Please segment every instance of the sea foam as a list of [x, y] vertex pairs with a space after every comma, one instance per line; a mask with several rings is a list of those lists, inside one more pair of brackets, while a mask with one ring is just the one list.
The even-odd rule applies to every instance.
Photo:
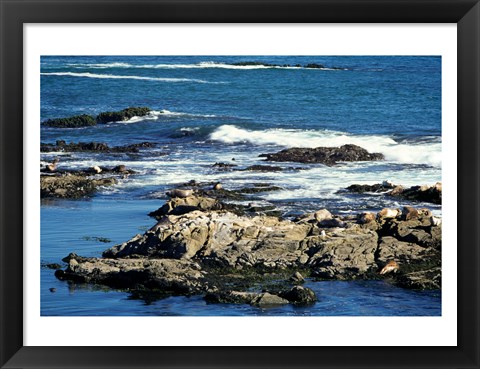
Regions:
[[189, 64], [138, 64], [120, 63], [116, 62], [112, 63], [82, 63], [72, 64], [74, 63], [67, 64], [67, 66], [80, 69], [88, 68], [95, 69], [120, 68], [125, 68], [132, 69], [136, 68], [141, 69], [204, 69], [211, 68], [224, 69], [247, 70], [270, 69], [290, 69], [294, 70], [299, 69], [332, 70], [337, 70], [339, 69], [325, 68], [308, 68], [301, 66], [296, 66], [264, 65], [260, 64], [256, 65], [240, 65], [208, 61]]
[[143, 80], [163, 82], [183, 82], [206, 83], [211, 83], [215, 84], [224, 82], [212, 82], [204, 80], [197, 79], [181, 78], [174, 78], [152, 77], [142, 76], [122, 75], [102, 74], [98, 74], [86, 72], [85, 73], [67, 72], [44, 72], [40, 75], [59, 76], [64, 76], [79, 77], [88, 78], [111, 79], [124, 79]]
[[306, 147], [310, 148], [319, 147], [336, 147], [347, 144], [354, 144], [362, 147], [366, 149], [370, 152], [379, 152], [385, 155], [387, 161], [395, 162], [405, 164], [424, 164], [437, 167], [441, 167], [441, 142], [436, 141], [428, 142], [423, 142], [399, 143], [389, 136], [375, 135], [353, 135], [342, 132], [319, 130], [277, 129], [271, 129], [255, 131], [243, 129], [232, 125], [221, 125], [208, 137], [212, 140], [229, 144], [248, 143], [255, 145], [276, 145], [288, 148], [291, 147]]

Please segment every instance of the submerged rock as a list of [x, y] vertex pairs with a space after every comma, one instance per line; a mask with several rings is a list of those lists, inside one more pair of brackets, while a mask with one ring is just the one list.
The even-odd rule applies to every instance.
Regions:
[[356, 145], [349, 144], [338, 147], [328, 147], [306, 148], [289, 148], [276, 153], [265, 154], [261, 154], [260, 157], [265, 157], [267, 161], [286, 162], [315, 163], [319, 163], [332, 166], [340, 162], [363, 161], [368, 161], [383, 160], [384, 158], [383, 154], [379, 153], [370, 153], [366, 150]]

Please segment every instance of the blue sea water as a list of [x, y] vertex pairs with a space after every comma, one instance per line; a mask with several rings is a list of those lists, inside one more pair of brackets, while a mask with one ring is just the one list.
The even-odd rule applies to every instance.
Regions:
[[[41, 208], [41, 263], [61, 263], [61, 259], [71, 252], [87, 256], [99, 256], [104, 249], [131, 238], [155, 223], [147, 214], [165, 203], [165, 190], [193, 179], [200, 182], [221, 181], [225, 188], [236, 188], [264, 181], [282, 187], [282, 191], [261, 194], [258, 204], [273, 204], [282, 210], [286, 217], [326, 208], [335, 213], [346, 214], [366, 210], [376, 211], [386, 206], [400, 207], [409, 203], [373, 196], [353, 196], [337, 192], [353, 183], [373, 184], [386, 180], [402, 185], [433, 184], [441, 179], [441, 58], [412, 56], [152, 56], [49, 56], [41, 58], [41, 120], [123, 109], [130, 106], [147, 106], [154, 110], [149, 116], [127, 121], [76, 129], [41, 128], [41, 141], [104, 142], [112, 146], [149, 141], [158, 145], [137, 155], [128, 154], [42, 153], [41, 160], [46, 163], [59, 156], [61, 168], [81, 168], [124, 164], [138, 172], [88, 199], [43, 201]], [[319, 295], [319, 302], [311, 307], [296, 308], [292, 306], [265, 310], [248, 306], [208, 305], [199, 297], [173, 297], [149, 303], [131, 299], [127, 293], [96, 287], [74, 285], [56, 280], [51, 269], [41, 268], [41, 315], [441, 315], [440, 291], [418, 292], [396, 288], [384, 281], [358, 282], [307, 282]], [[217, 162], [236, 164], [239, 168], [262, 163], [261, 153], [275, 152], [288, 147], [338, 146], [352, 143], [385, 154], [386, 161], [341, 164], [334, 167], [286, 163], [278, 164], [287, 167], [296, 166], [304, 169], [270, 173], [214, 170], [211, 165]], [[233, 63], [253, 61], [290, 67], [238, 66]], [[310, 63], [322, 64], [326, 68], [318, 69], [291, 67]], [[429, 204], [421, 204], [440, 216], [442, 207]], [[100, 242], [95, 237], [107, 238], [109, 243]]]

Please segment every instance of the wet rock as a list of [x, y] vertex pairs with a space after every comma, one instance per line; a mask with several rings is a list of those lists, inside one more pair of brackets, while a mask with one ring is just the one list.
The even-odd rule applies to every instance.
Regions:
[[261, 294], [253, 299], [251, 303], [253, 305], [262, 306], [277, 305], [281, 305], [288, 304], [289, 300], [286, 299], [276, 295], [271, 294], [267, 292]]
[[403, 274], [397, 277], [395, 283], [397, 285], [404, 288], [423, 290], [441, 289], [441, 267], [435, 267], [430, 269], [414, 272]]
[[290, 303], [288, 300], [276, 295], [267, 292], [259, 293], [251, 292], [229, 291], [224, 292], [209, 293], [205, 296], [205, 300], [210, 303], [219, 303], [242, 304], [248, 304], [262, 307], [267, 306], [282, 305]]
[[313, 69], [324, 69], [325, 67], [324, 65], [315, 63], [309, 63], [304, 66], [304, 68]]
[[242, 170], [246, 171], [250, 171], [265, 172], [277, 172], [285, 170], [282, 167], [265, 165], [252, 165]]
[[437, 204], [441, 204], [442, 196], [442, 186], [440, 182], [439, 182], [432, 186], [414, 186], [404, 190], [398, 194], [394, 193], [390, 193], [391, 196], [399, 196], [405, 199], [413, 201], [422, 202], [427, 202]]
[[151, 109], [146, 107], [130, 107], [119, 111], [107, 112], [103, 112], [96, 116], [96, 123], [102, 124], [119, 121], [125, 121], [137, 116], [141, 117], [146, 115], [150, 113]]
[[340, 162], [365, 161], [383, 160], [384, 158], [383, 154], [377, 153], [370, 153], [366, 150], [356, 145], [344, 145], [340, 147], [328, 147], [306, 148], [294, 148], [286, 149], [276, 153], [265, 154], [261, 154], [260, 157], [265, 157], [267, 161], [288, 162], [313, 163], [319, 163], [332, 166]]
[[50, 127], [61, 128], [74, 128], [92, 126], [96, 125], [96, 119], [92, 116], [83, 114], [83, 115], [74, 116], [67, 118], [57, 118], [48, 120], [43, 122], [43, 125]]
[[283, 298], [287, 300], [292, 303], [300, 305], [312, 304], [317, 301], [317, 297], [314, 291], [308, 288], [301, 286], [294, 286], [293, 288], [287, 291], [282, 292], [278, 295]]
[[354, 193], [384, 193], [389, 196], [396, 197], [412, 201], [421, 202], [427, 202], [435, 204], [441, 204], [442, 194], [442, 186], [441, 182], [438, 182], [434, 185], [413, 186], [409, 188], [405, 188], [400, 185], [395, 185], [387, 181], [386, 181], [381, 184], [368, 185], [358, 184], [354, 184], [346, 188], [346, 191]]
[[234, 164], [225, 163], [221, 162], [218, 162], [214, 164], [213, 163], [212, 167], [217, 169], [224, 170], [231, 170], [232, 168], [238, 166]]
[[70, 258], [68, 268], [64, 271], [57, 271], [55, 275], [62, 280], [70, 280], [78, 282], [100, 284], [115, 288], [136, 288], [134, 289], [145, 288], [156, 290], [168, 291], [173, 294], [186, 294], [202, 292], [204, 275], [201, 271], [199, 265], [193, 262], [185, 260], [159, 259], [113, 259], [91, 258], [83, 258], [79, 261], [75, 258]]
[[380, 193], [385, 192], [393, 188], [392, 187], [391, 185], [382, 183], [382, 184], [367, 185], [363, 184], [353, 184], [346, 188], [347, 192], [358, 193], [364, 193], [368, 192], [375, 193]]
[[111, 147], [105, 143], [99, 142], [81, 142], [75, 143], [71, 142], [67, 144], [64, 140], [57, 140], [55, 144], [42, 143], [40, 148], [41, 152], [91, 152], [114, 153], [138, 153], [139, 149], [146, 148], [151, 148], [155, 146], [155, 144], [150, 142], [144, 142], [122, 146], [117, 146]]
[[77, 175], [69, 175], [65, 176], [40, 176], [40, 194], [41, 198], [47, 198], [51, 197], [76, 199], [92, 195], [96, 191], [99, 186], [110, 186], [116, 183], [116, 179], [112, 178], [92, 179], [85, 176]]

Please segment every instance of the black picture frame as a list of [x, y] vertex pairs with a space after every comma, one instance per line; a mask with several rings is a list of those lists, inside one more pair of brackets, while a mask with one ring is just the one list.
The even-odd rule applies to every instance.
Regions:
[[[130, 0], [126, 1], [92, 0], [63, 1], [49, 0], [0, 0], [1, 29], [0, 128], [0, 366], [4, 368], [299, 368], [479, 368], [479, 197], [480, 53], [480, 6], [478, 0], [260, 0], [255, 2], [236, 0]], [[23, 233], [23, 212], [28, 210], [28, 205], [23, 200], [23, 23], [159, 23], [163, 22], [209, 23], [456, 23], [458, 28], [458, 299], [458, 346], [451, 347], [269, 347], [267, 340], [264, 347], [40, 347], [23, 346]], [[67, 329], [61, 333], [68, 340]]]

